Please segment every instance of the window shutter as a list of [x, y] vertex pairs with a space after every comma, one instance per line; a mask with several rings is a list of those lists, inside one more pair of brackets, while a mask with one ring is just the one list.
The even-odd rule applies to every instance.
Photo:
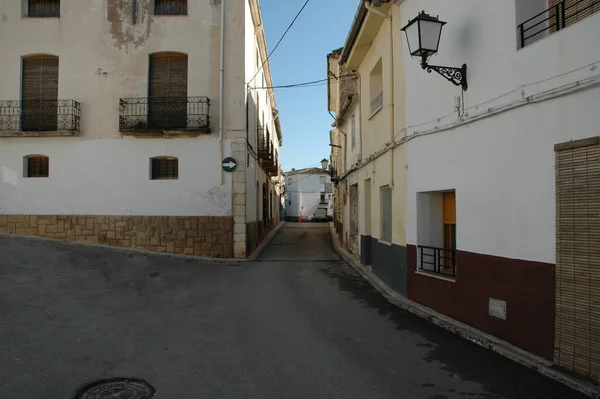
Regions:
[[59, 62], [58, 57], [50, 56], [37, 56], [23, 59], [22, 94], [23, 107], [22, 124], [21, 129], [25, 131], [53, 131], [57, 129], [58, 82], [58, 72]]
[[591, 145], [556, 150], [556, 301], [555, 363], [587, 377], [598, 379], [600, 375], [600, 298], [600, 146], [597, 140]]
[[149, 91], [149, 99], [150, 127], [156, 129], [162, 129], [187, 128], [187, 106], [188, 62], [187, 55], [176, 53], [159, 53], [151, 55], [150, 62]]
[[[600, 11], [600, 0], [564, 0], [565, 16], [564, 26], [566, 27], [571, 25], [596, 12]], [[553, 8], [549, 11], [551, 20], [548, 22], [552, 25], [555, 24], [556, 12]], [[564, 1], [562, 0], [549, 0], [549, 6], [552, 7], [559, 5]], [[562, 25], [562, 15], [559, 17]], [[556, 26], [551, 31], [556, 31]]]

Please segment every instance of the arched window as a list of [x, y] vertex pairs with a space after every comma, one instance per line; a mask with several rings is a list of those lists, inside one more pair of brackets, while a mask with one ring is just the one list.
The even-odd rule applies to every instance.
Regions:
[[24, 157], [24, 171], [23, 175], [27, 178], [45, 178], [49, 177], [49, 157], [44, 155], [29, 155]]
[[178, 157], [170, 157], [162, 156], [160, 157], [155, 157], [150, 159], [150, 172], [152, 180], [178, 180]]

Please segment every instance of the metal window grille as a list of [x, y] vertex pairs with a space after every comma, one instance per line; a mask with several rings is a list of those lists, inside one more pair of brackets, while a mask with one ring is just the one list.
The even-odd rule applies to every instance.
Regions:
[[49, 158], [45, 156], [31, 156], [27, 158], [27, 177], [34, 178], [49, 177]]
[[380, 190], [381, 202], [381, 207], [380, 211], [381, 219], [381, 240], [389, 242], [393, 241], [392, 240], [392, 187], [385, 187]]
[[60, 17], [60, 0], [28, 0], [27, 15], [28, 17], [33, 18], [56, 17]]
[[168, 158], [162, 157], [160, 158], [152, 158], [152, 171], [151, 175], [153, 180], [158, 180], [169, 179], [174, 180], [178, 179], [178, 158]]
[[187, 15], [187, 0], [155, 0], [155, 4], [154, 15]]
[[371, 102], [371, 114], [375, 113], [378, 110], [383, 106], [383, 91], [381, 91]]
[[419, 269], [422, 270], [439, 274], [451, 276], [456, 276], [456, 250], [452, 249], [431, 247], [427, 246], [418, 246], [420, 256]]

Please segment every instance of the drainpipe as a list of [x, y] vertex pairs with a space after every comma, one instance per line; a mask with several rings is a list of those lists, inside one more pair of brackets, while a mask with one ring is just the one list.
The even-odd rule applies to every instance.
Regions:
[[[391, 98], [390, 109], [390, 119], [391, 123], [390, 130], [391, 136], [390, 143], [393, 144], [395, 136], [395, 80], [394, 57], [394, 43], [393, 36], [394, 32], [393, 27], [393, 18], [391, 15], [389, 20], [390, 30], [390, 65], [391, 77], [390, 94]], [[392, 145], [390, 150], [391, 162], [391, 183], [394, 187], [395, 167], [395, 155], [394, 146]]]
[[220, 45], [220, 87], [219, 110], [219, 151], [220, 155], [219, 164], [219, 168], [221, 176], [221, 185], [224, 185], [224, 172], [221, 167], [221, 163], [224, 158], [223, 138], [224, 134], [224, 61], [225, 39], [225, 6], [226, 0], [221, 0], [221, 28], [220, 36], [221, 40]]

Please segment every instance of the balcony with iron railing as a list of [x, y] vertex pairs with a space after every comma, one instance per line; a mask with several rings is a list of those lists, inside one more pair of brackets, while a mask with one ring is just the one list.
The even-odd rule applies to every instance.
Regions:
[[23, 101], [0, 101], [0, 137], [37, 137], [60, 136], [75, 136], [79, 134], [80, 130], [80, 118], [81, 106], [77, 101], [71, 100], [27, 100]]
[[423, 271], [451, 277], [456, 277], [456, 250], [452, 249], [432, 247], [428, 246], [418, 246], [419, 252], [419, 262], [418, 267], [420, 271]]
[[565, 28], [591, 15], [600, 11], [600, 0], [563, 0], [525, 21], [517, 26], [519, 42], [519, 47], [522, 48], [540, 39]]
[[210, 133], [210, 101], [208, 97], [162, 97], [158, 98], [121, 98], [119, 102], [119, 131], [126, 135], [151, 134], [169, 134], [186, 133], [194, 135], [199, 135], [203, 133]]

